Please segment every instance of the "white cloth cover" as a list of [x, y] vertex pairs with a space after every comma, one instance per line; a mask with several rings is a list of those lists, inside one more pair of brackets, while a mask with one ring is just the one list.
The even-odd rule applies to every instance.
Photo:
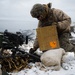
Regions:
[[43, 53], [40, 58], [41, 62], [46, 66], [50, 67], [51, 66], [52, 68], [52, 65], [54, 70], [59, 70], [61, 67], [61, 61], [62, 57], [65, 53], [65, 50], [61, 48], [57, 49], [55, 49], [49, 50]]

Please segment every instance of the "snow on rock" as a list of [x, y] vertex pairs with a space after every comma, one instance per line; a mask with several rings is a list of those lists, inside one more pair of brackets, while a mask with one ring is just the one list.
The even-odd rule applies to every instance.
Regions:
[[64, 63], [69, 63], [67, 62], [71, 61], [75, 59], [74, 56], [74, 52], [65, 52], [67, 53], [63, 56], [62, 61]]
[[72, 69], [73, 65], [75, 64], [75, 60], [74, 53], [72, 52], [68, 52], [63, 56], [62, 61], [62, 68], [66, 70], [71, 69]]
[[73, 32], [71, 32], [71, 36], [74, 37], [75, 37], [75, 33]]

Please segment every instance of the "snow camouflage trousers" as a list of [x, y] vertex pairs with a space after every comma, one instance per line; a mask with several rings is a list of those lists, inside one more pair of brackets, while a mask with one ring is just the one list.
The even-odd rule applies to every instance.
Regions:
[[75, 48], [73, 44], [70, 43], [69, 38], [69, 33], [63, 33], [59, 38], [60, 47], [62, 48], [67, 52], [75, 52]]

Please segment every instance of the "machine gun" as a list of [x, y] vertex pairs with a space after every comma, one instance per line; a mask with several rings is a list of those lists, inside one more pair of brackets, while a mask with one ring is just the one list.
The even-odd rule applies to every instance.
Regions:
[[9, 49], [16, 47], [18, 47], [20, 44], [21, 46], [26, 39], [26, 45], [28, 41], [28, 39], [27, 35], [26, 38], [24, 38], [21, 32], [17, 32], [15, 33], [17, 34], [13, 33], [7, 31], [3, 31], [5, 32], [1, 34], [0, 37], [0, 48]]
[[[39, 56], [35, 54], [31, 54], [27, 52], [25, 52], [25, 50], [19, 48], [19, 45], [21, 45], [25, 43], [27, 44], [28, 42], [28, 36], [25, 37], [27, 38], [24, 38], [21, 32], [17, 32], [16, 34], [8, 32], [9, 31], [4, 31], [4, 33], [1, 33], [0, 36], [0, 63], [2, 66], [2, 70], [9, 72], [15, 70], [21, 70], [21, 69], [26, 67], [29, 62], [33, 62], [40, 61], [40, 56]], [[11, 53], [8, 52], [8, 48], [9, 50]]]

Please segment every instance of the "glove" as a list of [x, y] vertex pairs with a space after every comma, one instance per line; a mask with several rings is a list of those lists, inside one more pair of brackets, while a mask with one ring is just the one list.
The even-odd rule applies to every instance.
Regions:
[[35, 51], [32, 47], [29, 52], [31, 54], [33, 54], [36, 50]]

